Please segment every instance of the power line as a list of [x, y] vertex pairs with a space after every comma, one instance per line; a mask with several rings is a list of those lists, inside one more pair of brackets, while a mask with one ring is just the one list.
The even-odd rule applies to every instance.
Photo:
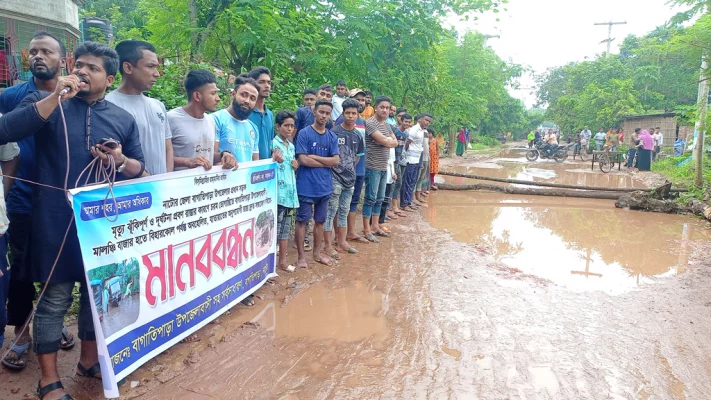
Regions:
[[608, 38], [600, 42], [601, 43], [607, 43], [607, 50], [606, 55], [608, 56], [610, 55], [611, 47], [611, 43], [614, 39], [615, 40], [612, 36], [612, 26], [615, 25], [623, 25], [628, 23], [626, 22], [615, 22], [609, 21], [611, 22], [598, 23], [594, 23], [594, 25], [607, 25], [608, 27]]

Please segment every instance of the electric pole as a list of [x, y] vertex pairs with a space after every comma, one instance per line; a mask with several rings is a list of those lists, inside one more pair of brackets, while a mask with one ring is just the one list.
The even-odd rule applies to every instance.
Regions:
[[598, 23], [594, 23], [594, 25], [607, 25], [608, 27], [608, 37], [607, 39], [600, 42], [601, 43], [607, 43], [607, 50], [606, 55], [609, 57], [611, 49], [611, 42], [615, 39], [613, 38], [612, 37], [612, 26], [615, 25], [621, 25], [628, 24], [625, 22], [615, 22], [609, 21], [611, 22]]

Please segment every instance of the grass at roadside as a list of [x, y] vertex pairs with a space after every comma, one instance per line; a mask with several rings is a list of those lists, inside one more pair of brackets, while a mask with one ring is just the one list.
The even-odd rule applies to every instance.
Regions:
[[711, 161], [708, 157], [704, 157], [703, 164], [703, 189], [696, 188], [694, 184], [695, 176], [695, 163], [689, 158], [690, 154], [677, 157], [668, 157], [656, 162], [652, 163], [652, 171], [663, 175], [677, 187], [685, 187], [690, 191], [682, 196], [681, 200], [697, 199], [702, 200], [711, 186]]

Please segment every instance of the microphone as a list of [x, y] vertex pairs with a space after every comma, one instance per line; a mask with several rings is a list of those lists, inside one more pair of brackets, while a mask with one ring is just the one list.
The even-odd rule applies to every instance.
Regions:
[[71, 87], [66, 86], [59, 94], [59, 96], [62, 97], [69, 93], [71, 91]]

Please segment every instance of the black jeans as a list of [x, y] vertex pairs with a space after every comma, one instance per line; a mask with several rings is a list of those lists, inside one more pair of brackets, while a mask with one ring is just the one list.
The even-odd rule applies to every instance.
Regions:
[[23, 271], [31, 266], [25, 265], [25, 256], [26, 252], [31, 251], [30, 246], [30, 240], [31, 216], [27, 214], [20, 214], [10, 213], [8, 216], [10, 223], [8, 230], [10, 245], [11, 259], [10, 284], [7, 303], [8, 325], [13, 326], [23, 326], [33, 309], [33, 302], [36, 296], [36, 291], [33, 282], [29, 282], [20, 280], [20, 276], [29, 275]]
[[387, 211], [388, 211], [388, 206], [390, 202], [392, 195], [393, 188], [393, 184], [387, 184], [386, 187], [385, 197], [382, 205], [381, 210], [379, 217], [379, 223], [381, 224], [385, 223]]

